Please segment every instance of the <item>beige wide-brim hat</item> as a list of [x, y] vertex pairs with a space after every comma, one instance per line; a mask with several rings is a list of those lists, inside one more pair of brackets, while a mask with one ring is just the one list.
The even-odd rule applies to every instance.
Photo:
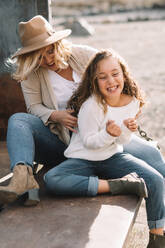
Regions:
[[20, 22], [19, 25], [19, 34], [22, 46], [12, 57], [13, 59], [17, 56], [25, 54], [39, 49], [45, 47], [58, 41], [64, 38], [65, 38], [71, 34], [71, 30], [67, 29], [59, 31], [54, 31], [52, 27], [49, 23], [43, 16], [39, 15], [38, 15], [26, 22]]

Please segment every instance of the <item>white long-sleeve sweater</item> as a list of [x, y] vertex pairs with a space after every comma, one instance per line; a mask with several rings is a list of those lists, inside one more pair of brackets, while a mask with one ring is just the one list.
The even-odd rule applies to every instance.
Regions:
[[[87, 99], [89, 100], [84, 102], [80, 109], [78, 116], [78, 128], [77, 133], [73, 133], [70, 143], [68, 147], [65, 151], [64, 155], [69, 158], [79, 158], [93, 161], [97, 161], [104, 160], [110, 157], [116, 153], [123, 151], [123, 144], [128, 143], [130, 140], [132, 132], [123, 124], [123, 120], [135, 117], [135, 116], [139, 110], [139, 101], [135, 98], [127, 105], [120, 107], [114, 107], [108, 106], [107, 114], [104, 114], [102, 106], [97, 103], [96, 98], [93, 96]], [[114, 137], [108, 134], [106, 130], [106, 124], [108, 120], [114, 120], [116, 124], [120, 126], [122, 130], [122, 134], [118, 137]]]

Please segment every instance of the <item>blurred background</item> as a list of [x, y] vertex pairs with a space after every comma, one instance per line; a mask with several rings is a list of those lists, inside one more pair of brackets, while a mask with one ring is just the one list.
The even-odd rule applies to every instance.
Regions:
[[90, 45], [99, 48], [106, 48], [111, 47], [116, 50], [126, 59], [134, 77], [135, 77], [146, 94], [147, 103], [142, 114], [139, 119], [141, 128], [145, 130], [149, 136], [159, 143], [162, 152], [165, 153], [165, 103], [164, 99], [165, 95], [165, 50], [164, 46], [165, 42], [165, 0], [101, 0], [103, 1], [95, 0], [55, 0], [57, 1], [51, 0], [51, 9], [52, 23], [56, 29], [67, 28], [72, 28], [72, 33], [70, 40], [74, 43], [78, 43]]
[[163, 0], [110, 0], [87, 0], [89, 1], [83, 0], [51, 0], [51, 7], [53, 16], [61, 16], [61, 14], [67, 16], [73, 16], [90, 15], [107, 14], [111, 13], [127, 11], [136, 10], [158, 9], [161, 10], [165, 5], [165, 1]]

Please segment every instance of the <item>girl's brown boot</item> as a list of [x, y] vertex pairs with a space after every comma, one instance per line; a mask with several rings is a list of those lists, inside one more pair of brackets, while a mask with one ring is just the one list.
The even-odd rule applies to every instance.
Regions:
[[149, 242], [147, 248], [164, 248], [165, 246], [165, 235], [161, 235], [150, 233], [149, 240]]

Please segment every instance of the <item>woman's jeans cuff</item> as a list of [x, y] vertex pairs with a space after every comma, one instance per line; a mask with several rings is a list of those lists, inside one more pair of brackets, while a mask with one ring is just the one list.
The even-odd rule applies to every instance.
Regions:
[[95, 177], [91, 176], [90, 178], [89, 176], [89, 180], [88, 187], [87, 196], [96, 196], [98, 192], [98, 185], [99, 181], [98, 177]]
[[12, 172], [15, 166], [20, 164], [29, 165], [31, 167], [32, 167], [33, 170], [33, 165], [32, 165], [28, 163], [24, 163], [26, 162], [19, 160], [21, 161], [19, 161], [16, 163], [10, 166], [12, 167], [10, 168]]
[[150, 231], [151, 229], [164, 228], [165, 222], [165, 218], [162, 218], [164, 219], [153, 221], [148, 221], [148, 224]]

